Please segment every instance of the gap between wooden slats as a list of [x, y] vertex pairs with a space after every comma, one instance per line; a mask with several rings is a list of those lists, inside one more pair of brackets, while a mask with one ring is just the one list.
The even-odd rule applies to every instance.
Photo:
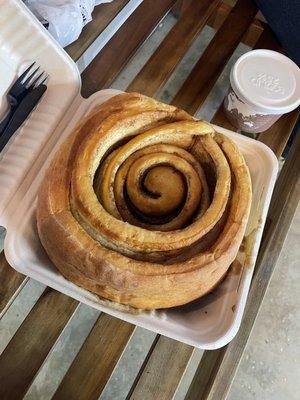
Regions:
[[136, 327], [132, 336], [128, 342], [116, 366], [98, 399], [99, 400], [124, 400], [134, 384], [134, 383], [138, 378], [138, 373], [146, 362], [155, 346], [159, 336], [152, 332], [139, 327]]
[[28, 279], [23, 275], [14, 270], [8, 263], [5, 258], [4, 251], [2, 251], [0, 255], [0, 315], [2, 316], [10, 305], [14, 299], [25, 284]]
[[22, 398], [30, 384], [59, 335], [77, 307], [78, 302], [71, 298], [48, 288], [44, 292], [36, 304], [5, 349], [0, 358], [0, 398], [4, 400], [17, 400]]
[[130, 338], [134, 330], [134, 326], [130, 324], [102, 313], [86, 340], [54, 395], [53, 400], [63, 399], [80, 400], [97, 399], [103, 389], [113, 370], [127, 342]]
[[164, 400], [171, 400], [177, 388], [179, 382], [186, 369], [188, 363], [193, 352], [193, 347], [186, 345], [174, 340], [169, 339], [163, 336], [159, 336], [156, 345], [149, 358], [145, 364], [141, 374], [135, 385], [133, 385], [132, 391], [128, 396], [126, 400], [136, 400], [140, 399], [145, 400], [153, 400], [157, 399]]
[[44, 291], [46, 286], [39, 282], [32, 279], [29, 279], [22, 289], [18, 294], [5, 314], [1, 317], [0, 322], [0, 356], [12, 338], [34, 306]]
[[86, 50], [100, 34], [116, 16], [119, 12], [130, 0], [115, 0], [111, 3], [103, 4], [96, 6], [92, 14], [92, 21], [85, 26], [79, 38], [73, 43], [66, 47], [65, 51], [66, 50], [73, 60], [77, 60]]
[[24, 396], [23, 400], [50, 400], [57, 389], [60, 383], [94, 325], [100, 315], [100, 311], [81, 303], [77, 308], [74, 314], [70, 320], [66, 325], [48, 355], [35, 377], [32, 383]]
[[[205, 24], [209, 17], [219, 4], [221, 0], [205, 0], [201, 1], [197, 0], [193, 0], [180, 16], [178, 21], [165, 38], [161, 44], [127, 89], [130, 92], [143, 92], [146, 86], [147, 96], [153, 96], [166, 81], [171, 74], [178, 63], [184, 55], [193, 40]], [[163, 53], [163, 59], [160, 57]]]
[[126, 91], [128, 87], [129, 83], [131, 83], [140, 71], [140, 70], [148, 61], [151, 56], [161, 44], [165, 37], [173, 27], [177, 21], [173, 13], [169, 12], [166, 15], [151, 34], [137, 50], [134, 55], [126, 64], [119, 73], [109, 87], [114, 89]]
[[227, 61], [230, 57], [244, 34], [250, 25], [257, 11], [257, 9], [252, 0], [239, 0], [215, 35], [211, 42], [187, 79], [173, 100], [172, 104], [189, 112], [193, 115], [201, 105], [209, 93], [214, 84]]
[[[257, 40], [257, 39], [263, 30], [265, 25], [259, 18], [258, 20], [259, 13], [258, 13], [247, 31], [241, 40], [241, 42], [249, 46], [249, 47], [253, 47]], [[222, 2], [216, 11], [209, 19], [207, 23], [208, 25], [217, 30], [223, 23], [232, 9], [232, 6]]]
[[82, 91], [83, 95], [87, 97], [93, 93], [108, 86], [113, 80], [128, 60], [149, 35], [162, 18], [169, 10], [175, 2], [174, 0], [161, 0], [155, 3], [151, 0], [144, 0], [138, 8], [134, 12], [117, 32], [110, 41], [94, 59], [90, 65], [85, 70], [82, 75], [83, 82]]

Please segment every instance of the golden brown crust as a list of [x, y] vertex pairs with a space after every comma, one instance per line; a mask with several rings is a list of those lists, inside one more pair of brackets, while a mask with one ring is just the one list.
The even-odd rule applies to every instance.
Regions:
[[[120, 94], [95, 110], [79, 125], [62, 146], [51, 163], [39, 192], [37, 212], [38, 230], [41, 241], [50, 258], [67, 279], [110, 300], [145, 309], [170, 307], [187, 303], [209, 292], [225, 274], [236, 255], [244, 234], [251, 204], [251, 184], [248, 169], [242, 156], [236, 146], [226, 137], [216, 133], [209, 124], [195, 121], [185, 112], [137, 94]], [[213, 197], [210, 202], [205, 175], [208, 167], [200, 163], [203, 159], [215, 172], [215, 184]], [[178, 185], [178, 196], [171, 185], [160, 186], [169, 177], [171, 183]], [[146, 191], [139, 186], [146, 175]], [[155, 191], [159, 191], [161, 199], [155, 202]], [[94, 175], [100, 166], [94, 186]], [[164, 178], [154, 179], [158, 173]], [[164, 211], [167, 215], [170, 220], [164, 219]], [[152, 171], [147, 178], [147, 172]]]

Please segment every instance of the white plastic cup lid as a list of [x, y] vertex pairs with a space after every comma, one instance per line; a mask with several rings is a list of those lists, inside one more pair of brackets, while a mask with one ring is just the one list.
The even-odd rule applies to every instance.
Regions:
[[231, 71], [230, 80], [232, 88], [238, 97], [244, 102], [250, 105], [257, 111], [263, 114], [283, 114], [291, 111], [298, 107], [300, 103], [300, 70], [296, 64], [287, 57], [277, 52], [263, 49], [264, 50], [254, 50], [246, 53], [237, 60]]

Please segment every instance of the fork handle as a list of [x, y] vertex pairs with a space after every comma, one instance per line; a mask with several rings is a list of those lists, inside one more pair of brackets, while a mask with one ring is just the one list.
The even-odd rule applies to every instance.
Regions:
[[35, 88], [21, 101], [4, 131], [0, 137], [0, 152], [2, 151], [6, 144], [12, 136], [17, 130], [24, 122], [28, 116], [29, 116], [40, 100], [45, 92], [48, 86], [42, 84]]
[[0, 123], [0, 136], [1, 136], [9, 122], [11, 118], [17, 107], [12, 105], [10, 109], [4, 118]]

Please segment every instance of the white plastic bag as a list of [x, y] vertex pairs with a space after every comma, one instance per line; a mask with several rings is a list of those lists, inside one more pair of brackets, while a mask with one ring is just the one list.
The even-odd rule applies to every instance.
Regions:
[[29, 8], [46, 27], [51, 35], [59, 42], [62, 47], [64, 47], [76, 40], [79, 36], [84, 25], [91, 21], [92, 17], [91, 15], [95, 5], [112, 1], [113, 0], [24, 0], [25, 3]]

